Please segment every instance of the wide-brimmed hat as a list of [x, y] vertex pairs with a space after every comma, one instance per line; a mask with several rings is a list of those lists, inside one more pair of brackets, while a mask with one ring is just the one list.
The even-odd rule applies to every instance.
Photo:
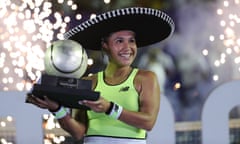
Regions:
[[136, 36], [137, 46], [139, 47], [143, 47], [157, 43], [166, 39], [172, 35], [174, 31], [175, 26], [172, 18], [165, 13], [159, 10], [150, 8], [138, 7], [131, 7], [129, 8], [117, 9], [103, 13], [82, 23], [65, 33], [64, 36], [65, 39], [70, 39], [78, 42], [86, 49], [97, 50], [101, 50], [101, 39], [106, 36], [113, 32], [116, 32], [120, 30], [131, 30], [135, 32]]

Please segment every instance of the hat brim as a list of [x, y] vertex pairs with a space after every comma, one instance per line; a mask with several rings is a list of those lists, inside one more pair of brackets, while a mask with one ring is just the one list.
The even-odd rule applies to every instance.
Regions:
[[97, 16], [82, 23], [64, 34], [64, 39], [70, 39], [78, 42], [86, 49], [97, 50], [101, 50], [101, 39], [106, 36], [113, 32], [116, 32], [120, 30], [131, 30], [135, 32], [136, 36], [137, 46], [140, 47], [144, 47], [164, 40], [171, 36], [174, 31], [174, 23], [172, 19], [165, 13], [159, 10], [148, 8], [135, 7], [129, 8], [119, 9], [107, 12]]

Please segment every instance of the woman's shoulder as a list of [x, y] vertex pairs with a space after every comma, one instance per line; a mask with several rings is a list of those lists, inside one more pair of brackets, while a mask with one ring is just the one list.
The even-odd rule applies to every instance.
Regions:
[[152, 71], [149, 70], [139, 69], [136, 76], [135, 77], [134, 82], [135, 86], [139, 93], [143, 88], [144, 86], [145, 88], [147, 84], [147, 86], [153, 85], [152, 84], [157, 82], [157, 78], [156, 74]]
[[142, 79], [152, 79], [156, 78], [156, 73], [152, 71], [143, 69], [139, 69], [137, 73], [136, 77]]
[[139, 69], [135, 77], [135, 84], [140, 85], [146, 84], [149, 83], [155, 83], [157, 80], [157, 76], [155, 72], [149, 70]]

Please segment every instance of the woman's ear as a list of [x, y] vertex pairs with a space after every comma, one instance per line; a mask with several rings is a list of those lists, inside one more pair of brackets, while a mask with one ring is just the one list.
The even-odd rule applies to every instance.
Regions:
[[102, 42], [102, 48], [104, 51], [108, 51], [108, 47], [106, 43], [107, 42]]

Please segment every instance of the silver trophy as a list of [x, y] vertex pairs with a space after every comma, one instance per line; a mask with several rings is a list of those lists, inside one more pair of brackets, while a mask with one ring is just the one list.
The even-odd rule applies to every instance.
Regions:
[[46, 96], [55, 101], [56, 101], [62, 105], [71, 108], [76, 108], [87, 109], [89, 108], [80, 104], [79, 101], [84, 100], [91, 100], [96, 101], [99, 97], [99, 92], [92, 91], [92, 81], [88, 80], [80, 79], [85, 74], [87, 67], [88, 56], [84, 48], [78, 43], [74, 41], [70, 40], [60, 40], [54, 42], [47, 48], [44, 61], [45, 65], [45, 73], [41, 77], [38, 82], [33, 85], [32, 90], [27, 94], [31, 94], [40, 98], [43, 98], [43, 96]]

